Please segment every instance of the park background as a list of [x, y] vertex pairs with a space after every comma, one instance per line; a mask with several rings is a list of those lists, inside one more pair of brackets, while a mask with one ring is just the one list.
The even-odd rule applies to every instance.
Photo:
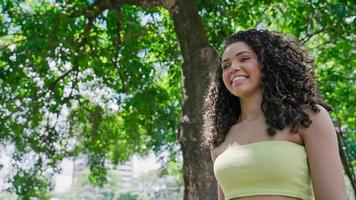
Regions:
[[[215, 67], [222, 39], [233, 32], [250, 28], [261, 28], [280, 31], [295, 38], [309, 50], [315, 59], [314, 68], [321, 93], [334, 110], [331, 115], [337, 132], [349, 199], [354, 199], [356, 184], [356, 123], [355, 30], [356, 4], [352, 1], [285, 0], [279, 1], [263, 0], [90, 0], [0, 0], [0, 199], [113, 199], [117, 200], [158, 199], [212, 200], [217, 198], [216, 187], [209, 150], [200, 148], [202, 119], [201, 110], [203, 97], [207, 89], [209, 71]], [[72, 180], [70, 188], [61, 193], [54, 191], [58, 182], [58, 174], [63, 174], [68, 166], [72, 165]], [[124, 185], [123, 165], [134, 168], [133, 159], [145, 161], [138, 164], [146, 173], [135, 172], [129, 180], [130, 185]]]

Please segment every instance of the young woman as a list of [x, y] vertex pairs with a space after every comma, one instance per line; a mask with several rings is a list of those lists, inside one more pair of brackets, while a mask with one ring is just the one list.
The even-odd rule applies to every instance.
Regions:
[[241, 31], [224, 39], [222, 52], [220, 56], [220, 63], [211, 81], [204, 105], [204, 129], [205, 143], [211, 147], [211, 152], [214, 163], [214, 173], [218, 183], [218, 192], [219, 200], [294, 200], [298, 199], [307, 200], [346, 200], [346, 193], [336, 134], [328, 112], [332, 110], [323, 100], [318, 91], [313, 71], [309, 66], [313, 61], [294, 39], [289, 38], [280, 33], [253, 29], [245, 31]]

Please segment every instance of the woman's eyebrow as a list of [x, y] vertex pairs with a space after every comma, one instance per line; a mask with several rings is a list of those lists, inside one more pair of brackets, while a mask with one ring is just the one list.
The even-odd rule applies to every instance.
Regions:
[[[242, 50], [244, 51], [237, 52], [235, 55], [236, 57], [244, 53], [250, 53], [250, 51], [246, 50]], [[227, 58], [223, 60], [222, 63], [227, 62], [225, 61], [229, 61], [229, 58]]]

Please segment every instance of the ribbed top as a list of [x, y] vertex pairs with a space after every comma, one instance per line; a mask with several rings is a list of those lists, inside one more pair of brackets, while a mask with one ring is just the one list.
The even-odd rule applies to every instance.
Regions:
[[279, 195], [300, 198], [303, 200], [314, 200], [307, 161], [307, 157], [304, 146], [292, 142], [279, 140], [272, 140], [230, 147], [217, 157], [214, 163], [214, 172], [217, 180], [223, 191], [225, 196], [225, 200], [240, 197], [259, 195]]

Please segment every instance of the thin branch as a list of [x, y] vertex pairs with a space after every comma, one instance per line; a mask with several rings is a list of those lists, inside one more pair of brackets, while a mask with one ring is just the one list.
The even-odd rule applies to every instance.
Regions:
[[71, 83], [71, 89], [69, 95], [66, 97], [64, 97], [64, 101], [62, 102], [66, 103], [70, 101], [74, 96], [73, 95], [73, 91], [75, 90], [79, 91], [79, 89], [77, 87], [78, 81], [78, 77], [79, 71], [77, 67], [74, 71], [75, 71], [74, 78], [74, 79]]
[[326, 41], [320, 44], [313, 48], [318, 49], [322, 47], [327, 44], [329, 44], [333, 42], [332, 40], [327, 40], [329, 41]]
[[121, 35], [120, 36], [121, 28], [121, 9], [119, 8], [117, 9], [116, 10], [116, 40], [113, 40], [113, 44], [115, 49], [115, 62], [116, 66], [119, 59], [119, 54], [120, 48], [122, 44]]
[[5, 44], [7, 45], [0, 46], [0, 51], [2, 51], [6, 49], [7, 48], [9, 48], [9, 46], [14, 45], [15, 43], [15, 45], [22, 42], [26, 40], [25, 38], [21, 39], [18, 40], [12, 42], [14, 43]]
[[307, 33], [305, 37], [300, 40], [300, 43], [303, 45], [307, 42], [314, 36], [319, 34], [323, 32], [325, 32], [333, 28], [333, 26], [328, 26], [321, 28], [322, 29], [316, 31], [312, 33]]
[[83, 8], [85, 9], [79, 11], [75, 11], [75, 13], [69, 13], [69, 15], [68, 16], [72, 18], [79, 17], [83, 15], [88, 18], [91, 18], [96, 16], [103, 11], [110, 8], [111, 3], [110, 0], [96, 0], [94, 3], [87, 8]]
[[[123, 3], [135, 5], [146, 8], [150, 8], [158, 6], [165, 6], [169, 4], [169, 3], [173, 3], [175, 1], [167, 0], [122, 0], [121, 2]], [[116, 0], [115, 2], [117, 2]]]
[[95, 110], [90, 114], [91, 116], [92, 128], [90, 132], [90, 136], [92, 137], [91, 139], [95, 138], [95, 137], [97, 134], [101, 121], [101, 109], [99, 105], [96, 105]]
[[120, 33], [121, 33], [121, 10], [122, 9], [118, 8], [116, 10], [116, 40], [113, 41], [115, 49], [115, 56], [112, 62], [119, 75], [122, 85], [122, 91], [125, 92], [127, 91], [127, 87], [124, 81], [124, 75], [120, 69], [119, 64], [120, 57], [119, 59], [120, 52], [120, 48], [122, 44], [122, 41]]
[[74, 71], [74, 68], [71, 69], [67, 71], [67, 72], [63, 74], [50, 84], [48, 89], [47, 91], [51, 90], [52, 91], [54, 92], [54, 90], [56, 87], [56, 86], [60, 80], [64, 79], [67, 75], [73, 71]]
[[79, 17], [83, 15], [88, 19], [88, 23], [85, 28], [82, 40], [80, 42], [76, 41], [74, 41], [74, 44], [79, 47], [79, 49], [87, 43], [91, 31], [94, 25], [94, 22], [99, 15], [104, 11], [111, 8], [110, 7], [111, 4], [109, 0], [96, 0], [92, 5], [85, 9], [85, 10], [74, 13], [69, 14], [69, 17]]
[[93, 27], [94, 22], [97, 16], [93, 17], [88, 18], [88, 20], [89, 20], [87, 25], [86, 25], [82, 40], [81, 41], [79, 44], [79, 48], [80, 47], [84, 46], [87, 42], [89, 37], [89, 35], [91, 31], [91, 30]]

